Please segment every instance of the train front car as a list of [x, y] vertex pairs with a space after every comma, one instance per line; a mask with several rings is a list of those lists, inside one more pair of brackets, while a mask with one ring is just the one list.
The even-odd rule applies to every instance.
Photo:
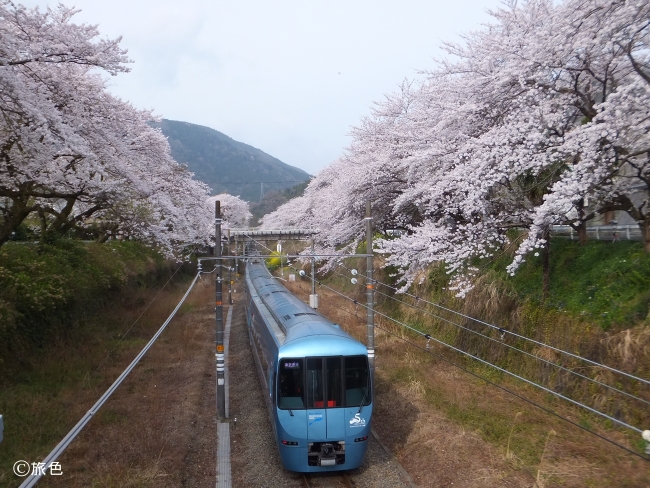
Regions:
[[289, 329], [286, 342], [280, 349], [278, 364], [275, 416], [280, 453], [284, 465], [288, 470], [304, 472], [354, 469], [361, 465], [367, 446], [372, 410], [372, 401], [366, 347], [331, 325], [310, 321], [306, 321]]
[[[366, 347], [292, 295], [267, 273], [263, 264], [252, 264], [247, 275], [256, 277], [251, 280], [258, 295], [258, 320], [249, 320], [252, 335], [258, 335], [254, 342], [272, 344], [267, 348], [275, 357], [260, 361], [268, 363], [268, 372], [262, 382], [268, 386], [267, 397], [282, 462], [286, 469], [299, 472], [313, 472], [347, 470], [360, 467], [366, 452], [373, 406], [371, 379]], [[276, 324], [261, 326], [265, 313], [268, 320], [272, 316]], [[253, 347], [256, 354], [264, 347]], [[259, 309], [262, 301], [268, 310]], [[274, 337], [265, 339], [264, 333]]]

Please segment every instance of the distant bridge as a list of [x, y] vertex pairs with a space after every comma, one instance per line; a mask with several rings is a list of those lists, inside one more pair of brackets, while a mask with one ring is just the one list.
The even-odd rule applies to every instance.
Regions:
[[226, 229], [224, 233], [227, 240], [231, 242], [250, 239], [263, 241], [268, 240], [296, 240], [309, 239], [320, 231], [317, 229], [285, 229], [271, 230], [249, 229]]

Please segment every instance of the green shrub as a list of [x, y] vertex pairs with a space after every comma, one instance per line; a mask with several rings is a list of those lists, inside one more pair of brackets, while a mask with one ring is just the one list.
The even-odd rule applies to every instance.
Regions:
[[[544, 307], [565, 311], [572, 315], [581, 317], [598, 325], [605, 330], [612, 328], [618, 329], [632, 326], [647, 318], [650, 304], [650, 255], [644, 252], [641, 243], [633, 241], [612, 242], [598, 241], [589, 242], [585, 247], [574, 241], [558, 238], [551, 241], [551, 267], [550, 294]], [[541, 305], [541, 257], [531, 256], [514, 277], [504, 279], [511, 281], [520, 299], [525, 300]]]
[[83, 316], [96, 310], [110, 299], [115, 292], [126, 286], [147, 287], [169, 274], [169, 267], [161, 256], [153, 250], [135, 242], [114, 242], [99, 244], [67, 239], [59, 239], [42, 246], [29, 243], [9, 242], [0, 248], [0, 367], [11, 357], [16, 357], [27, 348], [42, 347], [55, 335], [68, 333]]

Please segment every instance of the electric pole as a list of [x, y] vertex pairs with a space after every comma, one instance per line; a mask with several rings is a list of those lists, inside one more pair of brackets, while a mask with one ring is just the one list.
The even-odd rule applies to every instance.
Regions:
[[[229, 284], [228, 295], [229, 305], [233, 305], [232, 292], [232, 286], [233, 282], [232, 277], [232, 270], [234, 261], [232, 258], [229, 262], [229, 275], [228, 280]], [[230, 238], [230, 229], [227, 229], [228, 252], [228, 255], [232, 255], [231, 251]]]
[[366, 251], [367, 257], [366, 268], [367, 322], [367, 343], [368, 357], [372, 374], [374, 375], [374, 361], [375, 357], [374, 334], [374, 293], [373, 270], [372, 222], [371, 211], [371, 201], [367, 199], [366, 206], [366, 235], [367, 247]]
[[222, 291], [221, 240], [221, 230], [222, 222], [220, 208], [220, 201], [215, 201], [215, 241], [216, 273], [216, 280], [215, 284], [216, 292], [215, 308], [216, 322], [216, 361], [217, 383], [217, 412], [218, 416], [221, 420], [225, 419], [225, 363], [224, 340]]
[[311, 292], [309, 300], [310, 300], [310, 307], [317, 309], [318, 307], [318, 295], [316, 294], [315, 283], [315, 261], [314, 240], [312, 237], [311, 244], [311, 250], [312, 254], [311, 265], [311, 279], [312, 277], [311, 286]]

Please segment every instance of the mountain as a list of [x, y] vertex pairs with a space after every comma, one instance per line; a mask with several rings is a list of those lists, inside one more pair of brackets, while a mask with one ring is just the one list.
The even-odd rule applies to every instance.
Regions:
[[153, 122], [152, 126], [160, 128], [169, 141], [172, 155], [177, 162], [187, 165], [189, 170], [195, 174], [195, 178], [204, 182], [212, 188], [212, 194], [229, 193], [251, 202], [260, 201], [263, 192], [288, 188], [309, 180], [311, 176], [301, 169], [288, 165], [256, 148], [237, 141], [216, 130], [207, 127], [185, 122], [164, 119], [160, 122]]

